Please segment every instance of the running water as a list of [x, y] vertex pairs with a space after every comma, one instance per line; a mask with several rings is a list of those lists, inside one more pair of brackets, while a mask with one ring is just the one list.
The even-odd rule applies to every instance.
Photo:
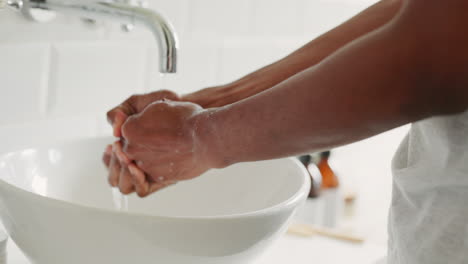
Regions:
[[122, 211], [128, 211], [128, 200], [127, 196], [123, 195], [118, 188], [113, 188], [112, 191], [114, 205], [117, 210]]
[[167, 89], [167, 84], [170, 74], [161, 73], [159, 74], [160, 76], [160, 82], [159, 87], [153, 87], [156, 88], [159, 90], [162, 90]]

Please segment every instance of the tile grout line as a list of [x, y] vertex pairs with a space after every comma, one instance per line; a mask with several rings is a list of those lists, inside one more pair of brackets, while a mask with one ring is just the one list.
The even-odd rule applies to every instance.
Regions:
[[56, 70], [57, 64], [57, 53], [53, 44], [51, 42], [49, 51], [48, 70], [47, 78], [48, 82], [46, 93], [46, 97], [44, 99], [44, 107], [43, 109], [46, 117], [49, 118], [51, 114], [52, 106], [54, 104], [56, 104], [58, 89], [54, 76], [54, 74], [58, 71]]
[[38, 101], [39, 99], [39, 110], [41, 118], [46, 119], [48, 114], [48, 108], [50, 93], [50, 81], [52, 77], [52, 46], [51, 44], [47, 44], [47, 46], [45, 58], [42, 67], [44, 67], [43, 75], [41, 79], [41, 83], [40, 87], [39, 96]]
[[[179, 41], [181, 41], [181, 39], [187, 39], [187, 37], [189, 30], [190, 30], [189, 25], [191, 25], [190, 21], [191, 17], [191, 13], [190, 6], [191, 8], [190, 0], [185, 0], [180, 4], [182, 5], [180, 8], [182, 15], [179, 14], [180, 18], [182, 21], [181, 25], [182, 29], [178, 29], [181, 30], [178, 32], [179, 36]], [[179, 47], [183, 45], [179, 43]]]
[[150, 86], [152, 83], [151, 77], [152, 77], [151, 73], [152, 71], [153, 65], [151, 53], [151, 44], [147, 44], [146, 46], [145, 57], [145, 67], [144, 74], [143, 79], [144, 77], [144, 81], [143, 83], [144, 87], [142, 87], [144, 93], [151, 92], [152, 90]]

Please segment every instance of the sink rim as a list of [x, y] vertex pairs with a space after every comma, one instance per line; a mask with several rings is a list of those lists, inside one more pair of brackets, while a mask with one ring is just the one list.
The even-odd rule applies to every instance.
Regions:
[[[196, 216], [190, 216], [146, 214], [137, 212], [121, 211], [84, 205], [68, 201], [41, 195], [21, 188], [7, 182], [0, 177], [0, 184], [5, 188], [9, 188], [14, 191], [40, 199], [48, 203], [54, 203], [92, 211], [96, 213], [103, 213], [116, 215], [134, 216], [154, 218], [180, 220], [211, 220], [226, 219], [255, 218], [261, 216], [273, 215], [285, 210], [296, 207], [298, 203], [305, 199], [308, 195], [311, 183], [306, 170], [299, 161], [291, 157], [279, 159], [280, 160], [288, 160], [295, 163], [303, 176], [301, 187], [287, 199], [275, 205], [257, 210], [242, 213], [218, 215]], [[43, 141], [37, 144], [11, 151], [0, 153], [0, 161], [4, 161], [9, 156], [14, 155], [26, 150], [51, 149], [55, 149], [67, 144], [71, 144], [87, 140], [91, 140], [116, 139], [109, 136], [101, 136], [97, 137], [82, 137], [74, 139], [62, 140], [55, 140]]]

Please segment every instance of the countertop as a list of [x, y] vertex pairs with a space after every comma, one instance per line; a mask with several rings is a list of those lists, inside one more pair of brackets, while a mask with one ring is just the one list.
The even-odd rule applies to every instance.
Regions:
[[[286, 234], [273, 245], [255, 264], [282, 264], [286, 263], [299, 264], [308, 264], [312, 263], [329, 264], [341, 264], [345, 263], [350, 264], [374, 264], [385, 256], [386, 250], [384, 247], [367, 243], [359, 244], [354, 244], [347, 242], [343, 242], [318, 236], [310, 237], [300, 237]], [[13, 242], [9, 240], [8, 251], [8, 264], [30, 264]]]

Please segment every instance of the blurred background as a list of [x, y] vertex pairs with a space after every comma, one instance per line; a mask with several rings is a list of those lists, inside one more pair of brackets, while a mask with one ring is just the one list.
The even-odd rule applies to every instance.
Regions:
[[[2, 93], [0, 97], [0, 136], [3, 140], [0, 146], [1, 152], [27, 145], [45, 138], [66, 139], [87, 136], [108, 135], [111, 131], [105, 120], [105, 112], [131, 95], [161, 89], [171, 89], [178, 93], [186, 93], [207, 87], [228, 83], [256, 69], [283, 57], [319, 35], [343, 22], [376, 1], [371, 0], [148, 0], [149, 6], [158, 11], [172, 22], [180, 40], [179, 74], [162, 76], [158, 71], [157, 48], [152, 35], [142, 28], [137, 27], [130, 32], [123, 32], [120, 25], [101, 21], [90, 23], [77, 18], [59, 15], [54, 21], [44, 24], [27, 21], [20, 14], [9, 11], [0, 11], [0, 75]], [[340, 181], [340, 185], [344, 193], [353, 194], [356, 199], [352, 218], [348, 220], [347, 227], [366, 238], [366, 243], [386, 247], [386, 220], [391, 194], [391, 180], [390, 165], [391, 157], [408, 128], [402, 127], [367, 140], [333, 150], [330, 163]], [[311, 118], [321, 113], [312, 113]]]

